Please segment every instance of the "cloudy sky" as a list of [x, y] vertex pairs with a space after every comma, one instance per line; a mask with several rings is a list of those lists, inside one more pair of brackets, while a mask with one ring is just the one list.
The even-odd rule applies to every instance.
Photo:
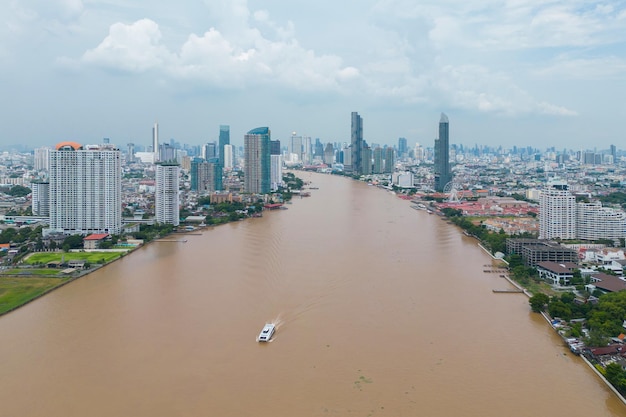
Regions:
[[216, 140], [220, 124], [231, 125], [231, 143], [242, 144], [244, 132], [258, 126], [270, 126], [273, 139], [286, 140], [293, 131], [326, 141], [349, 141], [351, 111], [358, 111], [364, 120], [364, 137], [369, 143], [396, 144], [398, 137], [406, 137], [411, 145], [433, 146], [441, 111], [449, 115], [451, 143], [489, 145], [603, 149], [614, 143], [623, 150], [626, 109], [626, 5], [623, 0], [597, 2], [592, 0], [319, 0], [307, 2], [272, 0], [5, 0], [0, 3], [0, 92], [0, 146], [14, 144], [51, 145], [63, 139], [95, 144], [104, 137], [121, 146], [129, 142], [149, 145], [152, 125], [158, 120], [162, 138], [193, 144]]

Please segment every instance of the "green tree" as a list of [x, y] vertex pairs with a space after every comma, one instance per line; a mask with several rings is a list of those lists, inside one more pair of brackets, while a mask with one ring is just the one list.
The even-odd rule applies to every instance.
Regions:
[[558, 299], [554, 299], [550, 301], [548, 307], [548, 311], [551, 317], [557, 317], [566, 320], [570, 320], [572, 316], [572, 313], [570, 308], [567, 304], [562, 301]]
[[7, 194], [14, 197], [24, 197], [31, 193], [31, 189], [30, 188], [19, 185], [15, 185], [5, 194]]
[[550, 302], [549, 298], [546, 294], [540, 293], [538, 293], [529, 298], [529, 303], [533, 312], [540, 312], [544, 310], [546, 305]]
[[6, 229], [0, 233], [0, 243], [11, 243], [16, 235], [17, 235], [17, 230], [11, 227]]
[[83, 247], [83, 237], [79, 235], [71, 235], [64, 239], [63, 243], [62, 245], [64, 250], [67, 251], [65, 248], [67, 244], [68, 249], [79, 249]]
[[584, 339], [585, 344], [590, 347], [602, 347], [607, 345], [609, 340], [607, 336], [603, 334], [599, 331], [592, 328], [589, 332], [589, 336]]

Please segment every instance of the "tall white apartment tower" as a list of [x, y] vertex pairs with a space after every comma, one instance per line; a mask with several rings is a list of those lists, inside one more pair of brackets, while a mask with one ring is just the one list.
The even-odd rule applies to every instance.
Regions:
[[170, 163], [161, 163], [156, 165], [156, 173], [155, 212], [156, 222], [164, 224], [171, 224], [175, 226], [179, 226], [179, 175], [180, 169], [179, 165]]
[[228, 145], [224, 145], [223, 154], [223, 158], [224, 164], [223, 168], [230, 170], [233, 168], [233, 145], [227, 144]]
[[49, 168], [49, 156], [50, 148], [43, 147], [41, 148], [36, 148], [34, 151], [34, 169], [37, 171], [47, 171]]
[[50, 216], [50, 203], [49, 199], [50, 195], [50, 183], [43, 181], [31, 182], [32, 195], [31, 198], [31, 207], [33, 215], [40, 216]]
[[55, 150], [50, 150], [49, 167], [49, 193], [50, 231], [71, 234], [83, 234], [98, 233], [119, 234], [122, 229], [121, 170], [121, 152], [113, 145], [88, 145], [84, 147], [76, 142], [63, 142], [56, 145]]
[[154, 157], [153, 161], [156, 163], [156, 162], [160, 161], [159, 154], [159, 150], [158, 129], [158, 124], [156, 121], [155, 123], [152, 130], [152, 152], [154, 153]]
[[539, 200], [539, 239], [553, 239], [558, 238], [566, 240], [569, 239], [576, 239], [576, 197], [569, 192], [567, 183], [558, 181], [553, 181], [546, 186], [540, 193]]

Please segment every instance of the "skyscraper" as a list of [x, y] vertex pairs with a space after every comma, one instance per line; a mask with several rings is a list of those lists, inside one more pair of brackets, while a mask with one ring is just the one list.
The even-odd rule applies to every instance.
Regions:
[[324, 149], [324, 163], [330, 167], [334, 162], [334, 149], [333, 145], [331, 142], [327, 143]]
[[384, 173], [393, 173], [395, 169], [395, 152], [393, 148], [391, 147], [387, 147], [386, 149], [385, 147], [384, 160]]
[[158, 163], [156, 167], [155, 177], [156, 181], [155, 204], [155, 217], [157, 222], [163, 224], [171, 224], [175, 226], [179, 226], [179, 172], [180, 168], [178, 164], [172, 163]]
[[610, 146], [610, 153], [612, 157], [613, 161], [613, 162], [611, 163], [616, 164], [618, 163], [617, 158], [616, 146], [612, 144]]
[[291, 136], [288, 148], [289, 158], [290, 162], [295, 162], [302, 163], [303, 153], [303, 145], [302, 136], [297, 136], [296, 132], [292, 132], [292, 136]]
[[219, 160], [219, 164], [222, 168], [225, 166], [225, 162], [224, 153], [225, 155], [224, 147], [230, 144], [230, 125], [220, 125], [218, 144], [219, 148], [218, 150]]
[[344, 167], [347, 171], [357, 175], [363, 174], [362, 154], [363, 144], [363, 121], [360, 115], [356, 112], [351, 112], [351, 143], [350, 148], [351, 152], [350, 165]]
[[375, 174], [382, 174], [383, 172], [384, 166], [383, 149], [379, 146], [373, 149], [373, 169], [372, 173]]
[[49, 216], [50, 212], [50, 204], [49, 200], [50, 194], [50, 183], [43, 181], [37, 181], [31, 183], [32, 194], [31, 199], [31, 204], [32, 214], [36, 216]]
[[50, 148], [44, 147], [42, 148], [36, 148], [34, 151], [34, 169], [38, 171], [47, 171], [49, 168], [49, 158]]
[[135, 158], [135, 144], [133, 143], [128, 143], [127, 146], [127, 154], [126, 161], [129, 162], [134, 162]]
[[121, 152], [112, 145], [90, 145], [86, 147], [74, 142], [62, 142], [57, 145], [55, 150], [50, 151], [50, 231], [72, 234], [106, 233], [119, 235], [122, 226], [121, 187]]
[[277, 191], [278, 187], [282, 185], [282, 156], [280, 148], [280, 140], [270, 140], [270, 147], [271, 169], [270, 175], [271, 191]]
[[159, 150], [158, 129], [158, 124], [156, 121], [155, 123], [152, 130], [152, 151], [154, 154], [154, 162], [156, 162], [160, 161], [159, 154]]
[[407, 143], [407, 139], [401, 136], [398, 140], [398, 157], [401, 158], [405, 157], [408, 150]]
[[224, 146], [224, 150], [223, 155], [224, 163], [223, 168], [227, 169], [228, 170], [233, 168], [233, 145], [228, 144]]
[[[202, 157], [206, 160], [208, 160], [213, 159], [218, 157], [218, 148], [217, 150], [218, 145], [214, 142], [209, 142], [202, 146]], [[223, 149], [220, 145], [220, 152], [223, 153]], [[222, 157], [220, 154], [220, 161], [222, 161]]]
[[442, 112], [439, 124], [439, 134], [438, 139], [435, 140], [434, 153], [435, 190], [441, 192], [443, 191], [446, 184], [453, 180], [449, 162], [449, 124], [448, 117]]
[[558, 181], [553, 181], [542, 190], [539, 197], [539, 239], [576, 239], [576, 197], [569, 192], [567, 183]]
[[270, 131], [268, 127], [261, 127], [250, 130], [244, 137], [244, 191], [248, 193], [254, 193], [265, 194], [270, 192], [271, 178]]

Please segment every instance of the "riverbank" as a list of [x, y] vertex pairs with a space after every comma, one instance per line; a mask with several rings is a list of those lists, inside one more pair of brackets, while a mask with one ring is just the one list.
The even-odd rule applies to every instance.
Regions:
[[[122, 249], [92, 250], [73, 250], [69, 252], [35, 252], [27, 253], [22, 259], [21, 263], [35, 256], [41, 257], [37, 262], [45, 265], [51, 262], [61, 263], [61, 261], [81, 260], [90, 265], [88, 269], [67, 268], [63, 270], [59, 269], [49, 269], [42, 273], [27, 273], [30, 268], [18, 267], [13, 268], [0, 274], [0, 317], [28, 304], [76, 280], [92, 273], [130, 254], [140, 248], [154, 242], [186, 242], [186, 240], [175, 239], [171, 236], [192, 235], [201, 235], [206, 228], [211, 228], [255, 217], [251, 216], [235, 220], [229, 220], [221, 223], [202, 226], [187, 230], [172, 230], [156, 239], [152, 239], [136, 246]], [[57, 271], [55, 273], [47, 271]]]
[[[583, 354], [578, 355], [585, 364], [592, 370], [594, 374], [600, 378], [604, 383], [625, 406], [626, 404], [626, 399]], [[507, 273], [502, 276], [512, 285], [519, 290], [529, 298], [533, 296], [533, 293], [512, 279]], [[495, 261], [502, 262], [508, 265], [508, 263], [503, 259], [495, 257], [482, 243], [479, 239], [474, 236], [470, 236], [478, 241], [477, 245], [488, 255]], [[546, 313], [542, 311], [540, 314], [552, 329], [554, 329], [552, 323], [553, 319]], [[556, 331], [557, 335], [561, 338], [566, 347], [567, 345], [564, 337]], [[468, 233], [463, 232], [467, 237]]]
[[[9, 275], [0, 277], [0, 317], [18, 309], [76, 280], [97, 270], [106, 265], [95, 266], [89, 270], [79, 271], [75, 274], [66, 278], [58, 277], [50, 277], [44, 278], [36, 276], [23, 276]], [[54, 285], [44, 285], [51, 282], [53, 279]], [[14, 285], [10, 285], [12, 280]], [[9, 286], [5, 285], [9, 282]]]

